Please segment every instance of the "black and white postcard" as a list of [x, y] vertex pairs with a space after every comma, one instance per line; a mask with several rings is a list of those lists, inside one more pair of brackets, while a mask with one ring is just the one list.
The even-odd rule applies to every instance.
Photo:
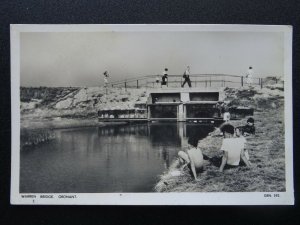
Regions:
[[11, 25], [11, 65], [12, 127], [11, 204], [79, 205], [294, 205], [293, 174], [292, 62], [292, 26], [244, 25], [108, 25]]

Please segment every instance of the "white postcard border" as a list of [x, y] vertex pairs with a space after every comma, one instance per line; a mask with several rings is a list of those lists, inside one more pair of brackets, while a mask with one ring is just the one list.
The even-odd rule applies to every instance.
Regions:
[[[11, 204], [81, 205], [294, 205], [293, 174], [293, 144], [292, 79], [292, 26], [256, 25], [193, 25], [189, 24], [173, 25], [162, 24], [158, 25], [147, 24], [129, 25], [115, 25], [109, 24], [107, 25], [11, 25], [11, 126], [12, 130], [11, 149]], [[285, 75], [284, 80], [285, 90], [285, 154], [286, 176], [286, 192], [249, 192], [219, 193], [210, 192], [208, 193], [79, 193], [42, 194], [33, 193], [19, 194], [20, 164], [20, 59], [20, 32], [109, 32], [113, 31], [158, 31], [212, 31], [216, 32], [220, 31], [237, 32], [284, 32], [284, 69]]]

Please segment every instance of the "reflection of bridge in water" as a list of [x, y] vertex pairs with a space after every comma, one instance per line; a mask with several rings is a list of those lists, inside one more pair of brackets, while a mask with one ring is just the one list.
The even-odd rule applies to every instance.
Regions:
[[214, 126], [209, 124], [207, 125], [202, 124], [186, 123], [145, 123], [143, 124], [128, 124], [110, 126], [98, 127], [98, 137], [104, 137], [133, 136], [138, 138], [145, 137], [150, 138], [152, 145], [157, 146], [174, 146], [187, 147], [187, 139], [190, 137], [195, 137], [201, 140], [206, 137], [208, 133], [214, 130]]

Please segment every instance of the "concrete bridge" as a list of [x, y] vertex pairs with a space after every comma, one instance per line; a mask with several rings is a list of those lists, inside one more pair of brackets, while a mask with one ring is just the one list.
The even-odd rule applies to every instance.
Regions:
[[[209, 88], [232, 87], [239, 87], [247, 85], [247, 81], [244, 76], [237, 75], [223, 74], [191, 74], [190, 77], [192, 87]], [[130, 78], [118, 81], [110, 82], [109, 87], [137, 88], [143, 87], [152, 88], [161, 88], [161, 75], [146, 75], [148, 76], [143, 76], [132, 78]], [[169, 88], [180, 88], [184, 81], [183, 76], [181, 75], [168, 75], [167, 86]], [[263, 87], [263, 79], [259, 77], [253, 77], [252, 80], [252, 86], [258, 86]], [[156, 79], [159, 78], [159, 82], [157, 84]]]
[[212, 122], [221, 118], [218, 107], [217, 106], [218, 102], [223, 100], [223, 91], [215, 89], [185, 88], [169, 88], [167, 89], [155, 89], [148, 92], [149, 97], [146, 106], [147, 106], [148, 118], [149, 121], [164, 120], [171, 120], [183, 122], [186, 121], [208, 121]]
[[[136, 103], [134, 108], [121, 110], [122, 109], [114, 110], [100, 110], [98, 113], [99, 121], [108, 122], [133, 122], [164, 121], [189, 122], [198, 123], [210, 123], [223, 122], [222, 108], [221, 105], [224, 99], [224, 88], [215, 89], [211, 88], [158, 88], [156, 89], [148, 89], [147, 94], [147, 101]], [[237, 109], [231, 109], [232, 119], [238, 119], [247, 115], [253, 115], [253, 109], [245, 108], [241, 108]]]
[[[157, 121], [171, 121], [205, 123], [214, 123], [219, 121], [223, 121], [220, 105], [224, 99], [224, 93], [223, 91], [225, 87], [234, 87], [236, 88], [247, 85], [243, 76], [223, 74], [192, 74], [190, 77], [192, 83], [192, 87], [182, 88], [183, 79], [181, 75], [169, 75], [167, 85], [161, 86], [160, 82], [156, 82], [157, 75], [152, 75], [128, 79], [110, 83], [111, 87], [134, 88], [147, 87], [147, 102], [141, 103], [137, 103], [133, 109], [119, 110], [104, 110], [98, 112], [99, 117], [99, 121], [119, 121], [134, 122]], [[231, 109], [232, 119], [237, 119], [242, 116], [253, 115], [253, 109], [245, 108], [240, 108], [236, 109]], [[250, 85], [255, 86], [263, 87], [263, 79], [255, 77]]]

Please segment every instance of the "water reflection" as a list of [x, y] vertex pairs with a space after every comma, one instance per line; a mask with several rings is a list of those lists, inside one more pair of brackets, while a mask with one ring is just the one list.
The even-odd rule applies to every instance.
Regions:
[[39, 145], [33, 148], [22, 149], [21, 156], [20, 191], [36, 193], [39, 192], [66, 192], [88, 193], [99, 192], [151, 192], [157, 178], [165, 169], [169, 167], [173, 160], [177, 155], [178, 151], [187, 145], [187, 138], [190, 136], [196, 136], [201, 139], [214, 129], [213, 127], [194, 124], [178, 123], [150, 123], [148, 124], [108, 126], [104, 127], [57, 130], [56, 135], [57, 138], [53, 141]]

